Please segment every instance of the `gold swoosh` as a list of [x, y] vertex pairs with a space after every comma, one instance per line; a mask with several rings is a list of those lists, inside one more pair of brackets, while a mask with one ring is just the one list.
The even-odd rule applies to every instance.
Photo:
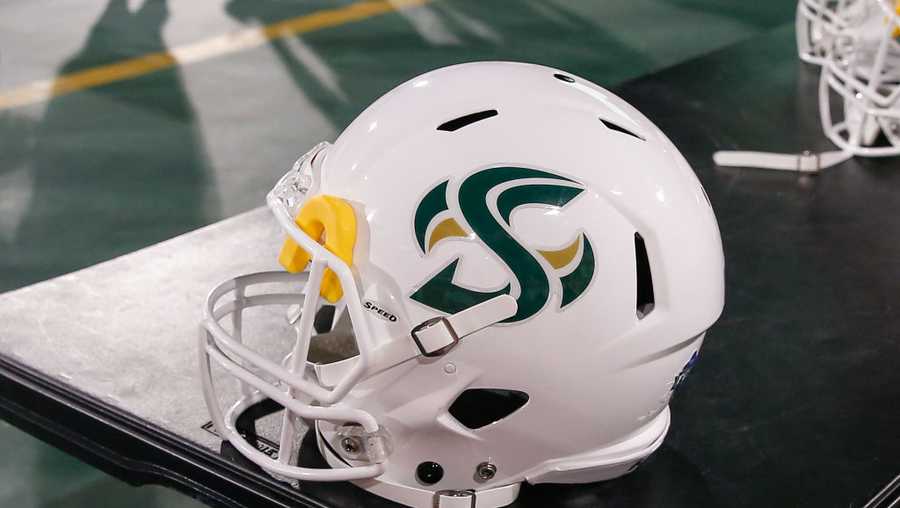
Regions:
[[441, 240], [448, 237], [465, 237], [469, 235], [465, 231], [452, 217], [444, 220], [435, 227], [431, 234], [428, 246], [429, 252], [433, 246]]
[[537, 251], [556, 269], [559, 269], [569, 264], [574, 258], [578, 251], [582, 235], [579, 235], [571, 244], [559, 250], [553, 250], [545, 251], [541, 250]]

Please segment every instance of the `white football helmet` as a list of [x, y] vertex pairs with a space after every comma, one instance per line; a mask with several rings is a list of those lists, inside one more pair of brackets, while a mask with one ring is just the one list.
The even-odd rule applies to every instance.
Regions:
[[[900, 96], [900, 46], [895, 38], [900, 34], [900, 19], [897, 14], [897, 4], [892, 0], [866, 0], [862, 11], [857, 10], [854, 16], [845, 16], [844, 28], [832, 39], [823, 64], [819, 91], [820, 113], [823, 128], [829, 139], [844, 151], [860, 156], [892, 156], [900, 154], [900, 106], [897, 101]], [[839, 101], [839, 108], [843, 113], [842, 118], [834, 118], [831, 101], [836, 97]]]
[[[670, 424], [669, 397], [696, 360], [706, 332], [723, 310], [723, 252], [714, 213], [697, 178], [678, 150], [650, 120], [614, 94], [584, 79], [539, 65], [492, 62], [457, 65], [430, 72], [400, 85], [367, 108], [331, 145], [324, 142], [302, 157], [268, 195], [268, 204], [288, 237], [279, 259], [289, 272], [258, 273], [231, 279], [213, 290], [205, 307], [200, 340], [202, 380], [206, 402], [218, 432], [246, 457], [275, 476], [317, 481], [350, 480], [372, 493], [413, 507], [501, 507], [515, 501], [521, 482], [580, 483], [611, 479], [628, 473], [660, 446]], [[268, 357], [242, 340], [246, 308], [281, 305], [294, 332], [287, 357]], [[259, 451], [235, 428], [239, 415], [266, 398], [284, 407], [277, 460]], [[297, 467], [296, 434], [304, 429], [301, 419], [309, 425], [331, 469]], [[223, 371], [239, 380], [241, 390], [224, 413], [214, 381]], [[343, 340], [340, 357], [325, 358], [316, 351]]]
[[[797, 42], [800, 59], [821, 66], [818, 95], [820, 118], [824, 133], [839, 149], [819, 153], [783, 154], [749, 151], [721, 151], [714, 154], [715, 163], [724, 166], [741, 166], [814, 173], [855, 156], [879, 157], [900, 155], [900, 46], [895, 38], [900, 34], [900, 19], [897, 14], [900, 3], [895, 0], [800, 0], [797, 12]], [[837, 98], [838, 104], [831, 104]]]

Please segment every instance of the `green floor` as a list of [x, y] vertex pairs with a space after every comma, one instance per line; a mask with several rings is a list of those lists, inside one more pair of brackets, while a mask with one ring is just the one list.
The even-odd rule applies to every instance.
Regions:
[[[561, 67], [609, 87], [792, 22], [795, 5], [787, 1], [693, 0], [435, 0], [419, 7], [273, 40], [268, 44], [66, 94], [34, 104], [0, 110], [0, 291], [14, 289], [127, 253], [262, 204], [264, 194], [299, 154], [317, 141], [331, 139], [372, 100], [403, 80], [430, 69], [462, 61], [497, 59], [530, 61]], [[71, 3], [18, 0], [0, 4], [0, 94], [33, 83], [203, 41], [233, 31], [346, 6], [350, 1], [293, 0], [242, 0], [199, 2], [92, 0]], [[197, 504], [173, 492], [151, 487], [135, 490], [0, 423], [0, 506], [85, 506], [177, 507]]]
[[200, 507], [204, 505], [173, 490], [157, 486], [132, 487], [107, 475], [52, 447], [48, 446], [0, 420], [0, 506], [22, 508], [34, 507], [53, 508], [115, 508], [127, 504], [131, 508], [177, 508]]

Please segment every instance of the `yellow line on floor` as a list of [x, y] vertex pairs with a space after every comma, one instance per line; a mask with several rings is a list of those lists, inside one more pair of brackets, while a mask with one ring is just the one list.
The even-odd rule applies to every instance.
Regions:
[[177, 47], [165, 52], [151, 53], [142, 56], [59, 76], [54, 79], [38, 81], [6, 91], [0, 91], [0, 110], [8, 109], [49, 100], [54, 97], [137, 77], [178, 65], [183, 65], [263, 45], [271, 40], [355, 22], [390, 12], [425, 4], [431, 0], [365, 0], [339, 8], [320, 11], [274, 23], [263, 27], [244, 30], [211, 38], [195, 43]]

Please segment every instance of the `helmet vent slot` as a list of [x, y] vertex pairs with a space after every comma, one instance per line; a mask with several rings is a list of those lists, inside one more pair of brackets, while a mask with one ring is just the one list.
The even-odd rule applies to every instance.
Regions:
[[598, 118], [605, 126], [611, 130], [619, 132], [636, 138], [646, 142], [645, 138], [619, 125], [609, 121], [602, 118]]
[[653, 309], [655, 304], [654, 293], [651, 270], [648, 256], [644, 240], [640, 234], [636, 232], [634, 236], [636, 265], [636, 313], [638, 318], [642, 319], [648, 315]]
[[468, 114], [448, 121], [437, 127], [437, 130], [452, 132], [482, 120], [493, 117], [498, 115], [498, 111], [494, 109]]
[[462, 392], [449, 408], [449, 413], [468, 429], [478, 429], [497, 422], [507, 417], [524, 406], [529, 400], [529, 395], [521, 391], [498, 389], [468, 389]]

